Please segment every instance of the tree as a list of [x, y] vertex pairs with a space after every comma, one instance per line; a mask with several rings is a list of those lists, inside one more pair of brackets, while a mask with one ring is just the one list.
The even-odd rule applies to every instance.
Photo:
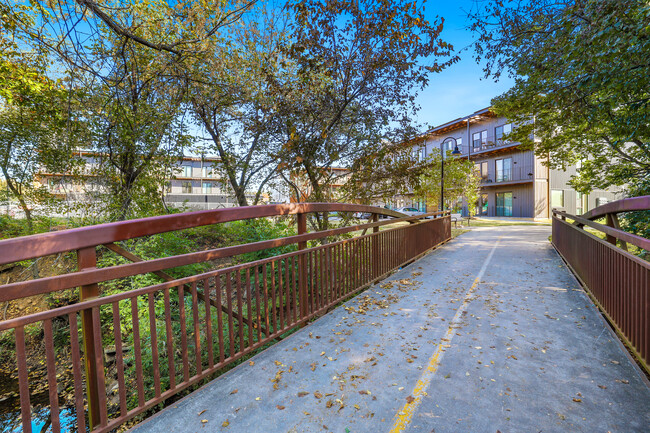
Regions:
[[75, 146], [71, 137], [76, 131], [76, 123], [72, 118], [70, 107], [70, 93], [63, 88], [61, 80], [52, 80], [46, 76], [47, 56], [41, 52], [25, 52], [21, 50], [19, 35], [15, 35], [17, 19], [29, 19], [20, 11], [5, 10], [0, 10], [0, 116], [0, 169], [5, 180], [8, 194], [16, 200], [25, 216], [28, 233], [34, 233], [33, 218], [34, 207], [46, 204], [53, 199], [45, 186], [38, 182], [36, 176], [40, 170], [46, 169], [51, 172], [63, 172], [68, 170], [74, 161], [71, 157], [71, 149]]
[[365, 204], [371, 204], [377, 201], [390, 202], [396, 196], [409, 194], [419, 185], [421, 177], [428, 166], [417, 159], [410, 145], [402, 143], [395, 144], [387, 143], [376, 152], [362, 156], [354, 161], [352, 166], [350, 179], [343, 185], [345, 201], [355, 201]]
[[587, 193], [592, 189], [624, 184], [646, 176], [650, 171], [650, 62], [650, 5], [644, 0], [586, 0], [570, 1], [532, 0], [527, 2], [492, 0], [478, 4], [480, 11], [470, 14], [473, 22], [472, 28], [478, 36], [476, 47], [477, 61], [485, 61], [485, 75], [498, 79], [503, 72], [516, 78], [514, 87], [493, 101], [494, 111], [511, 119], [520, 126], [509, 137], [534, 149], [539, 156], [549, 158], [549, 167], [561, 169], [582, 161], [581, 167], [571, 183], [579, 191]]
[[[84, 104], [93, 136], [89, 162], [92, 177], [87, 180], [88, 194], [96, 197], [90, 204], [100, 204], [96, 213], [111, 220], [122, 220], [138, 215], [147, 215], [164, 212], [163, 191], [166, 180], [171, 176], [171, 166], [183, 153], [190, 141], [186, 128], [184, 97], [186, 88], [178, 78], [180, 65], [129, 38], [114, 35], [110, 29], [102, 28], [102, 42], [92, 47], [95, 55], [102, 59], [103, 77], [88, 73], [75, 75], [77, 79], [85, 83], [86, 92]], [[147, 22], [147, 39], [154, 42], [174, 35], [160, 5], [144, 3], [128, 10], [135, 22]], [[150, 22], [160, 22], [160, 28], [156, 31], [151, 29]], [[136, 35], [143, 30], [134, 26], [132, 30]], [[123, 19], [117, 12], [114, 19]]]
[[[227, 41], [211, 40], [209, 52], [189, 71], [186, 81], [189, 88], [190, 109], [199, 126], [205, 130], [210, 138], [203, 144], [205, 151], [217, 153], [221, 160], [218, 167], [223, 177], [232, 190], [239, 205], [258, 204], [265, 186], [277, 173], [277, 162], [278, 144], [272, 138], [274, 96], [266, 80], [267, 75], [279, 74], [279, 41], [285, 37], [283, 29], [286, 15], [260, 5], [251, 12], [251, 17], [232, 31], [231, 36]], [[255, 188], [253, 202], [249, 203], [246, 193]]]
[[[99, 65], [102, 59], [91, 47], [103, 44], [103, 36], [108, 33], [117, 38], [157, 52], [172, 62], [182, 62], [185, 58], [200, 56], [206, 41], [240, 19], [243, 15], [257, 0], [236, 0], [218, 3], [208, 0], [179, 0], [172, 2], [157, 0], [145, 2], [136, 2], [129, 0], [108, 0], [99, 2], [92, 0], [29, 1], [16, 5], [16, 0], [0, 0], [0, 9], [20, 8], [28, 13], [16, 21], [16, 25], [29, 36], [30, 41], [46, 47], [57, 54], [61, 60], [82, 70], [101, 76], [105, 72]], [[142, 7], [159, 12], [149, 20], [141, 14]], [[161, 30], [166, 37], [160, 38]]]
[[[427, 84], [430, 73], [439, 71], [457, 60], [450, 55], [452, 47], [440, 39], [443, 19], [430, 23], [424, 18], [422, 5], [416, 2], [393, 2], [386, 0], [309, 0], [290, 2], [286, 7], [295, 17], [290, 27], [292, 38], [286, 49], [285, 69], [296, 72], [278, 77], [270, 77], [277, 102], [276, 139], [281, 145], [281, 174], [291, 185], [298, 200], [320, 201], [327, 199], [334, 165], [351, 167], [358, 158], [375, 153], [385, 144], [403, 142], [414, 135], [411, 117], [418, 110], [414, 103], [416, 94]], [[422, 66], [425, 60], [430, 66]]]
[[[448, 151], [444, 159], [444, 203], [446, 209], [454, 208], [464, 198], [470, 217], [474, 214], [477, 203], [481, 179], [476, 171], [474, 162], [464, 158], [456, 158]], [[422, 172], [415, 190], [415, 194], [424, 198], [428, 206], [435, 208], [440, 208], [440, 191], [442, 172], [442, 154], [435, 152], [430, 155], [422, 166]]]

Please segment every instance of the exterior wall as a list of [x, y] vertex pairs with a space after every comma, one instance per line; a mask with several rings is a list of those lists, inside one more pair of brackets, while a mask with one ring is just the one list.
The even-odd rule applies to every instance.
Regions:
[[549, 170], [550, 176], [549, 180], [551, 197], [561, 191], [563, 198], [563, 205], [559, 205], [551, 201], [551, 208], [557, 207], [562, 208], [567, 212], [571, 214], [581, 214], [607, 202], [614, 201], [624, 197], [619, 189], [613, 189], [603, 190], [599, 189], [593, 190], [589, 195], [581, 195], [574, 190], [568, 183], [573, 175], [577, 174], [577, 167], [568, 167], [566, 171], [556, 170]]
[[[167, 182], [164, 194], [165, 203], [173, 207], [203, 210], [239, 206], [227, 182], [222, 179], [217, 169], [219, 162], [218, 158], [183, 157], [173, 169], [173, 173]], [[87, 161], [83, 171], [85, 175], [82, 179], [76, 179], [57, 174], [41, 173], [38, 180], [47, 185], [50, 192], [70, 202], [86, 201], [93, 202], [93, 192], [102, 190], [103, 186], [97, 177], [93, 175], [94, 168], [98, 163], [98, 157], [87, 152], [81, 155]], [[246, 194], [250, 200], [254, 196]], [[189, 190], [185, 189], [185, 185], [189, 185]]]
[[[554, 196], [556, 201], [560, 190], [564, 199], [564, 209], [570, 213], [583, 213], [597, 206], [599, 198], [611, 201], [620, 198], [620, 194], [613, 190], [596, 190], [587, 196], [581, 196], [567, 184], [571, 176], [576, 173], [576, 167], [571, 167], [565, 172], [550, 170], [543, 164], [543, 159], [536, 157], [531, 150], [520, 149], [519, 144], [496, 139], [496, 128], [510, 123], [506, 118], [496, 116], [486, 108], [463, 118], [452, 121], [434, 128], [413, 146], [420, 151], [424, 158], [435, 152], [441, 152], [442, 147], [451, 151], [456, 143], [461, 154], [456, 158], [468, 158], [477, 164], [487, 163], [488, 171], [482, 182], [480, 194], [488, 196], [487, 216], [496, 216], [496, 193], [512, 192], [512, 217], [549, 218]], [[510, 178], [497, 182], [496, 169], [496, 159], [512, 158]], [[485, 131], [485, 139], [481, 135], [478, 147], [473, 144], [473, 134]], [[463, 203], [463, 214], [468, 215], [467, 205]], [[482, 203], [479, 198], [479, 210]]]

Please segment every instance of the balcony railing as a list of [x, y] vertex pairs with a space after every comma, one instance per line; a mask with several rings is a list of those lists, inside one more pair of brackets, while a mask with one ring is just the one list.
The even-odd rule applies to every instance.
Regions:
[[[56, 254], [76, 256], [79, 272], [7, 284], [0, 288], [0, 302], [79, 288], [80, 302], [0, 322], [2, 342], [13, 341], [16, 367], [12, 374], [18, 381], [23, 432], [31, 432], [33, 396], [46, 394], [53, 432], [64, 430], [107, 432], [184, 390], [214, 376], [217, 372], [279, 339], [405, 264], [451, 238], [449, 212], [410, 217], [384, 208], [345, 204], [312, 203], [245, 207], [171, 215], [80, 228], [0, 241], [0, 265]], [[252, 243], [148, 260], [143, 260], [117, 242], [167, 232], [239, 220], [295, 215], [298, 235]], [[259, 260], [236, 264], [176, 280], [165, 270], [295, 244], [295, 251]], [[369, 222], [307, 234], [307, 214], [331, 212], [372, 214]], [[100, 290], [100, 283], [142, 274], [154, 274], [163, 282], [104, 296]], [[97, 256], [107, 250], [120, 254], [132, 263], [97, 269]], [[61, 402], [57, 391], [65, 377], [71, 377], [72, 398]], [[26, 350], [35, 330], [43, 338], [41, 350]], [[46, 366], [43, 379], [39, 381], [27, 365]], [[379, 231], [379, 227], [405, 221], [410, 224]], [[62, 404], [65, 409], [70, 425], [61, 426]], [[336, 241], [333, 237], [355, 232], [355, 237]], [[378, 215], [387, 215], [397, 219], [379, 221]], [[321, 244], [308, 248], [307, 242], [319, 240]], [[425, 216], [443, 216], [435, 219], [420, 219]]]
[[524, 181], [530, 180], [531, 182], [534, 178], [534, 175], [532, 166], [524, 165], [520, 167], [516, 165], [509, 170], [504, 170], [498, 177], [496, 173], [492, 173], [482, 179], [480, 183], [484, 186], [488, 186], [494, 184], [498, 184], [503, 182]]

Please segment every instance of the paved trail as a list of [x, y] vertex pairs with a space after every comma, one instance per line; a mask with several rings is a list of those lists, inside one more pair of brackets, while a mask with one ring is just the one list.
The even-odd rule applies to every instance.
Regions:
[[548, 242], [550, 226], [509, 226], [494, 228], [476, 228], [407, 267], [341, 307], [252, 359], [254, 366], [246, 362], [134, 429], [143, 432], [365, 432], [550, 432], [650, 432], [650, 386]]

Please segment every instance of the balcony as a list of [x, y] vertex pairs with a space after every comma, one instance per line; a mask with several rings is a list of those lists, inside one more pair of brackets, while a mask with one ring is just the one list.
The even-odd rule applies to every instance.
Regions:
[[499, 186], [504, 185], [516, 184], [534, 182], [534, 174], [532, 165], [523, 165], [520, 167], [515, 165], [514, 167], [509, 170], [503, 170], [497, 177], [496, 173], [490, 173], [487, 177], [482, 178], [481, 183], [482, 188]]

